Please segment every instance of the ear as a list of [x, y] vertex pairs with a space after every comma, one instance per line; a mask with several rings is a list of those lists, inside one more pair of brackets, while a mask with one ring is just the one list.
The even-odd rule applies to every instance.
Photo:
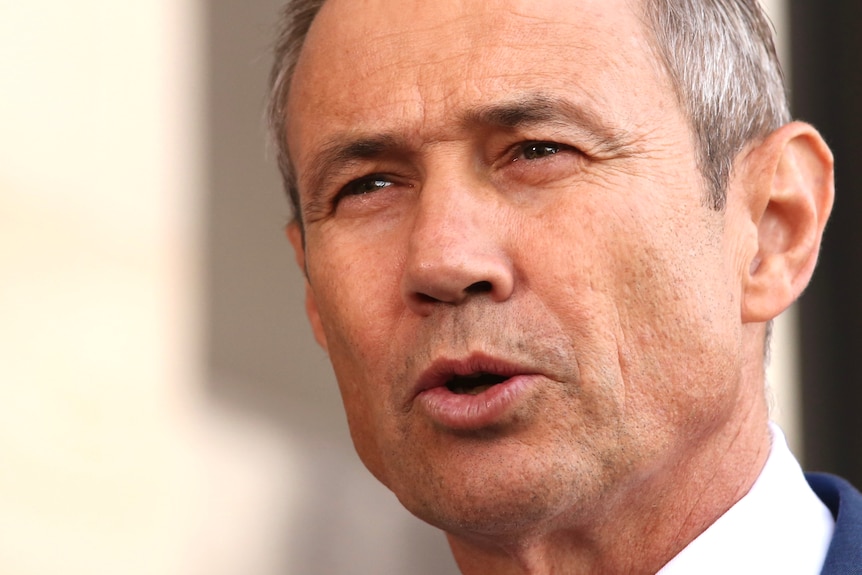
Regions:
[[771, 134], [753, 150], [747, 159], [744, 177], [748, 178], [748, 199], [751, 216], [757, 231], [758, 252], [750, 264], [743, 288], [742, 313], [743, 322], [766, 322], [777, 316], [797, 298], [808, 284], [814, 270], [825, 225], [833, 204], [834, 192], [833, 157], [822, 137], [811, 125], [794, 122], [780, 128]]
[[307, 315], [315, 338], [319, 345], [326, 350], [328, 349], [325, 335], [316, 302], [313, 289], [309, 281], [305, 258], [305, 249], [303, 232], [299, 223], [294, 220], [289, 223], [286, 229], [286, 234], [293, 247], [297, 263], [302, 271], [305, 278], [305, 306]]

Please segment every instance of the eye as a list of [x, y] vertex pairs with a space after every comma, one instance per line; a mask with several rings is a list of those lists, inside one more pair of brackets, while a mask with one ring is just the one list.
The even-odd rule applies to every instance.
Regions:
[[373, 175], [354, 180], [350, 182], [342, 188], [340, 196], [363, 195], [379, 191], [393, 185], [392, 182], [381, 175]]
[[559, 144], [548, 142], [530, 142], [523, 145], [521, 151], [521, 156], [527, 160], [536, 160], [554, 155], [560, 152], [563, 147]]
[[588, 157], [572, 144], [543, 140], [522, 140], [510, 145], [497, 163], [493, 172], [500, 186], [516, 185], [519, 190], [527, 189], [523, 186], [534, 187], [545, 187], [565, 184], [582, 171]]
[[330, 215], [338, 214], [343, 217], [360, 217], [378, 213], [382, 210], [391, 210], [405, 199], [410, 197], [410, 192], [413, 188], [413, 184], [410, 178], [390, 173], [370, 173], [348, 181], [331, 196], [326, 207]]

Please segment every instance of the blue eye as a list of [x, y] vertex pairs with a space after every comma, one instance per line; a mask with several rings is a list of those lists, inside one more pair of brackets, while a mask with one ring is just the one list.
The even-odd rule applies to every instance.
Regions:
[[524, 159], [531, 160], [539, 159], [554, 155], [561, 151], [561, 145], [548, 142], [534, 142], [523, 145], [522, 152]]

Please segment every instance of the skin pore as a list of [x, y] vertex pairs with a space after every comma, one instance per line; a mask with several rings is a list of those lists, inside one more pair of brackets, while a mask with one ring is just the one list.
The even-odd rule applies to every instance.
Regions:
[[[307, 308], [314, 332], [333, 362], [356, 448], [364, 463], [415, 515], [445, 530], [463, 573], [653, 573], [748, 491], [770, 451], [762, 362], [763, 325], [793, 301], [809, 278], [832, 192], [802, 198], [803, 180], [823, 178], [828, 151], [811, 127], [793, 123], [739, 154], [724, 212], [708, 209], [688, 123], [650, 47], [642, 21], [627, 0], [442, 2], [328, 0], [315, 21], [302, 51], [288, 101], [288, 146], [297, 177], [304, 229], [288, 229], [299, 263], [307, 272]], [[473, 399], [444, 390], [448, 378], [496, 373], [509, 382]]]

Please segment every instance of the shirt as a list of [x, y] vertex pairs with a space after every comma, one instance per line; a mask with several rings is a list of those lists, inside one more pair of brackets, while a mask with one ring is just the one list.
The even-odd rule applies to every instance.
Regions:
[[830, 512], [810, 488], [798, 463], [790, 451], [783, 433], [776, 424], [770, 423], [772, 442], [767, 462], [749, 492], [659, 571], [657, 575], [761, 574], [766, 573], [780, 573], [784, 575], [816, 575], [820, 573], [834, 530], [834, 520]]

